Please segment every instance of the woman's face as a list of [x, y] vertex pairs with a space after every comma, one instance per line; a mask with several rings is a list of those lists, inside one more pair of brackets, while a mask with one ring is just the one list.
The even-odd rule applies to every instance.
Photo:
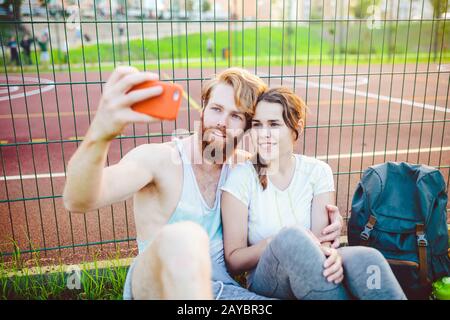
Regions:
[[251, 136], [260, 157], [264, 162], [268, 163], [283, 155], [288, 154], [293, 152], [293, 147], [295, 140], [295, 132], [287, 126], [282, 115], [283, 108], [281, 104], [262, 101], [257, 104], [255, 114], [252, 120]]

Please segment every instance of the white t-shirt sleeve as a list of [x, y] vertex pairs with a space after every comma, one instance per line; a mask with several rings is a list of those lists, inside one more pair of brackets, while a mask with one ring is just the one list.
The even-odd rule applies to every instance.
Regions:
[[316, 173], [317, 174], [315, 183], [314, 188], [314, 196], [327, 192], [331, 192], [335, 191], [333, 175], [331, 167], [326, 163], [322, 161], [318, 162], [318, 167]]
[[246, 206], [249, 206], [253, 180], [254, 178], [251, 169], [250, 164], [240, 164], [233, 168], [230, 173], [225, 183], [221, 188], [222, 191], [225, 191], [231, 194], [240, 201]]

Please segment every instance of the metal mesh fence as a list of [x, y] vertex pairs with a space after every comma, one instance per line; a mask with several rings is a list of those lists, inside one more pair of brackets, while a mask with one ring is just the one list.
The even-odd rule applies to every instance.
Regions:
[[352, 194], [364, 170], [371, 165], [388, 161], [405, 161], [430, 165], [440, 169], [448, 186], [450, 173], [449, 85], [450, 69], [450, 27], [448, 1], [364, 0], [277, 0], [152, 0], [148, 1], [90, 0], [25, 1], [5, 1], [0, 7], [1, 74], [0, 79], [0, 157], [1, 161], [0, 192], [0, 252], [4, 257], [18, 252], [71, 253], [122, 246], [134, 248], [135, 232], [132, 203], [128, 200], [84, 215], [68, 213], [61, 202], [67, 161], [81, 141], [96, 111], [103, 84], [115, 66], [126, 64], [157, 72], [162, 80], [180, 83], [185, 89], [183, 104], [177, 121], [146, 125], [133, 125], [113, 141], [108, 156], [108, 165], [114, 163], [138, 144], [170, 141], [173, 130], [182, 128], [192, 132], [194, 121], [199, 119], [201, 86], [211, 75], [231, 66], [243, 67], [263, 78], [270, 86], [284, 85], [293, 88], [309, 105], [306, 129], [294, 151], [324, 160], [332, 167], [335, 177], [337, 204], [345, 218], [350, 214]]

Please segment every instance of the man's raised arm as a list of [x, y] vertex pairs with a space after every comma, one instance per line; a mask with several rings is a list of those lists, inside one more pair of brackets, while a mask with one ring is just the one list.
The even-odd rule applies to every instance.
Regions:
[[131, 123], [149, 123], [157, 120], [147, 115], [133, 111], [130, 106], [139, 101], [160, 95], [163, 89], [159, 86], [127, 92], [134, 86], [145, 81], [159, 79], [155, 74], [139, 72], [135, 67], [119, 67], [112, 74], [105, 85], [96, 115], [89, 128], [84, 140], [69, 161], [67, 168], [66, 181], [63, 194], [64, 205], [68, 210], [78, 212], [86, 212], [127, 198], [153, 180], [152, 164], [147, 162], [147, 166], [139, 166], [146, 154], [145, 148], [152, 147], [159, 148], [155, 146], [142, 145], [130, 151], [118, 164], [105, 168], [107, 153], [112, 140], [123, 131], [126, 126]]

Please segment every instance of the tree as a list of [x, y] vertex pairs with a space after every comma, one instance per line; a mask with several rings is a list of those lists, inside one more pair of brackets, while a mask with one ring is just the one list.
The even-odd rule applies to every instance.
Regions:
[[202, 3], [202, 12], [207, 12], [211, 10], [211, 5], [209, 1], [207, 0], [203, 0]]
[[369, 17], [373, 14], [370, 9], [371, 6], [375, 6], [379, 5], [380, 0], [354, 0], [356, 1], [352, 1], [351, 8], [356, 19], [363, 19]]
[[21, 12], [22, 0], [4, 0], [0, 5], [6, 12], [10, 12], [12, 8], [11, 14], [7, 16], [2, 16], [0, 20], [7, 21], [19, 21], [19, 23], [13, 23], [9, 24], [2, 23], [0, 26], [0, 32], [2, 33], [2, 37], [3, 41], [7, 40], [12, 35], [16, 36], [16, 32], [23, 33], [29, 33], [29, 31], [25, 29], [21, 23], [20, 24], [21, 18]]
[[188, 12], [192, 12], [194, 7], [194, 0], [186, 0], [185, 5], [185, 10]]
[[6, 0], [0, 5], [7, 11], [9, 11], [10, 8], [12, 8], [12, 16], [9, 18], [12, 20], [20, 20], [21, 15], [20, 14], [21, 10], [22, 0]]
[[431, 0], [433, 7], [433, 18], [435, 19], [434, 30], [434, 40], [433, 44], [434, 56], [434, 61], [436, 61], [437, 57], [437, 53], [439, 44], [439, 40], [441, 31], [442, 31], [442, 37], [444, 37], [444, 30], [440, 28], [440, 22], [439, 18], [441, 18], [444, 14], [450, 10], [448, 6], [450, 1], [446, 0]]
[[437, 18], [441, 16], [442, 14], [447, 12], [449, 8], [448, 7], [448, 0], [431, 0], [434, 10], [433, 14], [434, 18]]

